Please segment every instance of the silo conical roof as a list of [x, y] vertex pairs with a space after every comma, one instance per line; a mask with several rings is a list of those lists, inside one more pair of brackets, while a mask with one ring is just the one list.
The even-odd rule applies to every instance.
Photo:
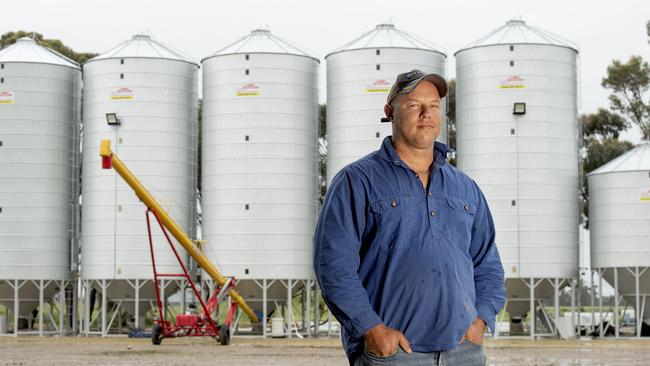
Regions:
[[484, 36], [460, 49], [457, 53], [467, 49], [484, 46], [488, 46], [504, 44], [512, 45], [513, 44], [531, 44], [552, 45], [570, 48], [578, 52], [579, 50], [577, 45], [557, 35], [536, 27], [528, 25], [525, 21], [516, 19], [507, 21], [506, 24], [496, 29]]
[[420, 49], [438, 52], [446, 56], [446, 51], [441, 47], [423, 38], [396, 28], [394, 24], [387, 23], [383, 23], [377, 25], [373, 30], [366, 32], [357, 38], [349, 42], [338, 48], [326, 56], [326, 58], [335, 53], [351, 50], [371, 48], [399, 48]]
[[135, 34], [132, 38], [105, 52], [89, 60], [88, 62], [107, 59], [122, 58], [150, 58], [175, 60], [188, 62], [200, 66], [197, 62], [190, 57], [175, 49], [158, 41], [154, 40], [151, 36], [142, 34]]
[[253, 29], [251, 33], [243, 37], [210, 55], [206, 59], [211, 57], [231, 54], [252, 53], [263, 53], [286, 54], [304, 56], [318, 60], [318, 57], [315, 56], [286, 40], [272, 34], [270, 30], [266, 29]]
[[613, 172], [644, 171], [650, 170], [650, 142], [645, 142], [638, 145], [633, 149], [600, 167], [589, 173], [588, 175], [600, 174]]
[[79, 64], [63, 55], [51, 49], [42, 46], [36, 43], [36, 41], [28, 37], [22, 37], [13, 44], [5, 47], [0, 50], [0, 62], [14, 62], [37, 63], [51, 64], [65, 66], [80, 69]]

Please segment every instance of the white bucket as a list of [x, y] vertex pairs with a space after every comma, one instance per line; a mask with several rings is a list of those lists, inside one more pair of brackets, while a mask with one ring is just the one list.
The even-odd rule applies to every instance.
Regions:
[[273, 317], [271, 320], [271, 337], [283, 337], [285, 336], [284, 325], [284, 321], [283, 317]]
[[7, 332], [7, 320], [6, 315], [0, 315], [0, 334], [6, 334]]

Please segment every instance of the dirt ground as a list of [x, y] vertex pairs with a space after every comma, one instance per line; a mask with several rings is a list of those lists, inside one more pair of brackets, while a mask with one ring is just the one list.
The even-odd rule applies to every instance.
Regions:
[[[202, 338], [164, 339], [161, 346], [153, 346], [149, 339], [131, 339], [124, 337], [111, 337], [103, 339], [98, 337], [48, 337], [22, 336], [17, 338], [11, 337], [0, 337], [0, 365], [139, 365], [221, 365], [225, 364], [242, 365], [348, 365], [338, 339], [270, 339], [234, 338], [230, 346], [219, 346], [214, 340]], [[650, 365], [650, 340], [614, 339], [581, 341], [502, 339], [486, 340], [486, 351], [489, 365], [564, 366], [577, 365]]]

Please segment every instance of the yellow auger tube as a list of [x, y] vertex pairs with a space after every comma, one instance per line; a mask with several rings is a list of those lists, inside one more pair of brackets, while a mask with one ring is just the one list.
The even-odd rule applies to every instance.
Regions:
[[[156, 200], [142, 185], [121, 161], [120, 159], [111, 152], [110, 145], [110, 140], [102, 140], [100, 147], [100, 156], [104, 159], [110, 159], [111, 164], [114, 169], [126, 182], [134, 191], [147, 207], [151, 209], [158, 217], [163, 225], [207, 273], [221, 286], [225, 285], [227, 280], [195, 245], [183, 230], [160, 205]], [[233, 300], [237, 302], [240, 307], [253, 323], [259, 322], [258, 318], [245, 301], [233, 288], [229, 293]]]

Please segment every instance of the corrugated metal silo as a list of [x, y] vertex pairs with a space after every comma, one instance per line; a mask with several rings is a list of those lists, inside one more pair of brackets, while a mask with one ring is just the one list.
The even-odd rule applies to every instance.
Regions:
[[50, 49], [41, 46], [29, 38], [21, 38], [14, 44], [0, 50], [0, 302], [14, 313], [14, 326], [18, 324], [18, 316], [31, 316], [31, 311], [50, 299], [56, 291], [64, 289], [70, 279], [72, 250], [75, 245], [78, 215], [78, 173], [81, 72], [77, 63]]
[[317, 212], [318, 170], [318, 59], [267, 30], [258, 29], [201, 61], [203, 73], [202, 202], [204, 252], [228, 276], [235, 276], [239, 281], [238, 290], [255, 310], [264, 309], [269, 302], [286, 303], [288, 286], [295, 290], [305, 284], [310, 288], [313, 279], [312, 262], [312, 240]]
[[[138, 324], [144, 319], [139, 318], [149, 307], [149, 300], [154, 298], [153, 277], [145, 217], [145, 207], [121, 178], [112, 170], [102, 170], [98, 152], [100, 140], [111, 139], [114, 150], [136, 176], [190, 235], [194, 234], [195, 222], [198, 101], [197, 93], [199, 65], [183, 54], [145, 35], [135, 35], [133, 38], [90, 60], [84, 66], [84, 86], [82, 212], [82, 275], [86, 288], [94, 287], [112, 301], [135, 316]], [[153, 230], [158, 272], [177, 273], [180, 268], [177, 261], [159, 230]], [[121, 125], [108, 126], [106, 113], [116, 113]], [[177, 283], [169, 281], [164, 293], [168, 295], [178, 289]], [[110, 326], [103, 322], [101, 333], [105, 334]], [[187, 254], [181, 249], [183, 259], [187, 261]]]
[[512, 317], [520, 316], [533, 307], [530, 295], [534, 291], [534, 298], [547, 298], [556, 289], [576, 278], [578, 270], [579, 180], [579, 127], [577, 119], [577, 47], [555, 35], [517, 20], [513, 20], [457, 52], [457, 152], [458, 165], [482, 187], [492, 211], [497, 231], [497, 241], [506, 274], [508, 298], [507, 308]]
[[[340, 169], [346, 165], [379, 148], [384, 137], [392, 134], [391, 123], [380, 123], [380, 118], [384, 117], [384, 107], [387, 95], [397, 75], [416, 68], [428, 73], [436, 73], [444, 77], [446, 73], [446, 55], [440, 47], [422, 38], [398, 29], [392, 24], [378, 24], [376, 28], [364, 34], [327, 55], [327, 179], [329, 183]], [[446, 103], [443, 103], [441, 132], [438, 140], [447, 143], [446, 120]]]
[[[627, 303], [635, 307], [642, 316], [639, 320], [648, 323], [650, 319], [650, 305], [645, 305], [645, 300], [650, 294], [650, 218], [650, 143], [646, 142], [588, 174], [591, 251], [591, 266], [624, 297]], [[636, 327], [637, 335], [640, 335], [641, 327]]]

